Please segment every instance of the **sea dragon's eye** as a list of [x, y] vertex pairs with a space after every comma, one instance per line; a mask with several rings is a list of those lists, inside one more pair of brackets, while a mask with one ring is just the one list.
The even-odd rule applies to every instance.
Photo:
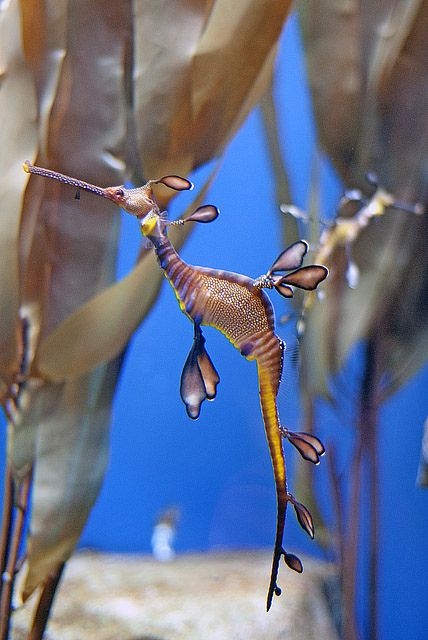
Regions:
[[124, 192], [123, 189], [118, 189], [115, 191], [115, 195], [119, 197], [123, 197], [124, 196]]

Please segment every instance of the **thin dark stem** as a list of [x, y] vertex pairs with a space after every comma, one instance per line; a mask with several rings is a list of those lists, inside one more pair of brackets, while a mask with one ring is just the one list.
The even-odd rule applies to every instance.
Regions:
[[370, 529], [369, 571], [369, 578], [370, 582], [368, 592], [370, 595], [368, 626], [369, 630], [368, 636], [369, 640], [377, 640], [378, 636], [378, 564], [377, 560], [379, 533], [379, 517], [378, 519], [379, 507], [378, 474], [378, 458], [376, 448], [376, 431], [374, 430], [372, 441], [374, 441], [369, 451], [371, 480], [370, 487], [371, 524]]
[[350, 478], [351, 492], [348, 529], [344, 547], [343, 580], [343, 591], [342, 595], [343, 609], [343, 640], [357, 640], [359, 636], [357, 628], [355, 607], [358, 552], [360, 533], [360, 509], [361, 487], [362, 447], [361, 435], [352, 465]]
[[366, 366], [362, 389], [360, 416], [360, 431], [363, 437], [368, 465], [368, 475], [370, 503], [370, 538], [368, 552], [368, 569], [369, 583], [367, 591], [370, 595], [368, 610], [368, 640], [376, 640], [378, 636], [377, 614], [378, 610], [378, 565], [377, 561], [379, 528], [378, 517], [379, 509], [378, 476], [377, 433], [377, 425], [380, 400], [381, 355], [380, 340], [376, 335], [368, 340], [366, 355]]
[[[3, 575], [6, 570], [8, 554], [9, 553], [12, 524], [13, 514], [13, 482], [11, 470], [9, 464], [7, 464], [5, 474], [4, 497], [1, 528], [0, 541], [0, 577]], [[2, 592], [3, 580], [0, 579], [0, 602]]]
[[16, 568], [18, 560], [18, 555], [24, 528], [25, 520], [29, 499], [32, 477], [31, 471], [22, 482], [19, 492], [16, 516], [13, 531], [10, 542], [10, 547], [5, 571], [2, 576], [3, 587], [0, 604], [0, 640], [8, 640], [10, 625], [13, 590], [16, 573]]
[[[345, 534], [344, 511], [342, 489], [339, 476], [337, 460], [336, 450], [333, 444], [330, 444], [328, 448], [328, 453], [327, 460], [329, 473], [332, 487], [333, 499], [333, 504], [335, 511], [337, 535], [337, 544], [338, 548], [340, 572], [343, 574], [343, 568], [345, 557]], [[343, 582], [343, 575], [341, 575], [341, 582]]]
[[56, 573], [48, 578], [40, 597], [37, 608], [35, 612], [31, 629], [27, 640], [41, 640], [45, 630], [56, 593], [65, 565], [63, 562]]

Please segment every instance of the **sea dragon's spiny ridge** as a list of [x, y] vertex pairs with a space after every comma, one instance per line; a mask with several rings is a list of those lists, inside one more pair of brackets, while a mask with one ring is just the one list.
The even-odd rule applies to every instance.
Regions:
[[192, 266], [184, 262], [176, 252], [167, 236], [167, 226], [191, 221], [210, 222], [218, 216], [218, 210], [212, 205], [202, 206], [185, 219], [169, 223], [161, 213], [152, 192], [152, 185], [160, 183], [179, 191], [192, 188], [192, 183], [178, 176], [166, 176], [158, 180], [152, 180], [140, 188], [127, 190], [124, 186], [101, 188], [56, 172], [36, 167], [26, 162], [23, 167], [27, 172], [58, 180], [66, 184], [106, 197], [137, 218], [143, 235], [150, 240], [166, 277], [173, 288], [182, 311], [194, 323], [194, 340], [181, 377], [180, 393], [190, 417], [195, 419], [199, 416], [202, 401], [215, 398], [219, 376], [206, 350], [201, 326], [211, 326], [221, 331], [246, 359], [256, 361], [258, 374], [261, 408], [274, 471], [277, 499], [277, 523], [271, 575], [267, 598], [268, 611], [274, 594], [278, 595], [282, 592], [276, 582], [281, 556], [290, 568], [300, 573], [304, 570], [301, 561], [294, 555], [285, 551], [283, 544], [283, 536], [287, 504], [292, 503], [300, 524], [310, 537], [314, 538], [314, 528], [310, 512], [288, 492], [286, 470], [282, 442], [284, 436], [295, 446], [304, 458], [316, 464], [325, 450], [322, 444], [314, 435], [301, 432], [292, 432], [280, 425], [276, 400], [282, 373], [284, 342], [275, 334], [273, 307], [263, 288], [275, 289], [284, 297], [293, 297], [293, 286], [313, 291], [329, 272], [321, 265], [301, 266], [309, 245], [299, 240], [281, 253], [268, 272], [255, 280], [243, 275], [212, 269]]

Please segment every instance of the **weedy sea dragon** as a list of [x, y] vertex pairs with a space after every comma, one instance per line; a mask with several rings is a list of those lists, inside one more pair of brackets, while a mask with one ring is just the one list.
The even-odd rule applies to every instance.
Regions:
[[293, 286], [312, 291], [328, 274], [327, 268], [321, 265], [301, 266], [308, 247], [305, 241], [298, 241], [282, 252], [267, 273], [255, 280], [243, 275], [214, 269], [192, 266], [183, 261], [173, 247], [167, 235], [168, 226], [190, 222], [210, 222], [218, 216], [218, 209], [211, 205], [201, 206], [186, 218], [168, 223], [153, 196], [152, 186], [160, 183], [178, 191], [190, 189], [194, 186], [186, 179], [173, 175], [149, 181], [141, 187], [127, 190], [124, 186], [101, 188], [56, 172], [33, 166], [27, 161], [23, 166], [26, 172], [54, 179], [74, 187], [92, 192], [109, 199], [137, 218], [142, 233], [153, 245], [161, 268], [173, 288], [181, 309], [194, 325], [194, 340], [181, 377], [180, 393], [190, 417], [196, 419], [199, 415], [202, 401], [215, 398], [219, 376], [205, 348], [205, 341], [200, 326], [212, 326], [222, 332], [247, 360], [255, 360], [257, 365], [261, 408], [274, 471], [277, 499], [277, 523], [271, 575], [267, 598], [268, 611], [274, 594], [280, 595], [281, 590], [277, 584], [277, 577], [281, 556], [290, 568], [300, 573], [303, 569], [300, 559], [283, 548], [283, 536], [287, 504], [292, 503], [300, 524], [310, 537], [314, 538], [314, 527], [310, 513], [288, 490], [282, 439], [287, 438], [298, 450], [305, 459], [317, 464], [325, 449], [320, 440], [311, 434], [291, 431], [280, 425], [277, 406], [277, 395], [281, 377], [285, 344], [275, 333], [273, 307], [263, 288], [275, 289], [285, 297], [293, 297]]

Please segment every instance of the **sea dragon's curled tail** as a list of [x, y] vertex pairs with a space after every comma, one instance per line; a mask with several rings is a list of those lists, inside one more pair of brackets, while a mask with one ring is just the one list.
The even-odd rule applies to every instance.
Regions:
[[303, 567], [298, 557], [284, 550], [283, 537], [287, 504], [292, 503], [300, 524], [310, 537], [314, 538], [314, 528], [310, 512], [289, 493], [282, 442], [284, 438], [288, 439], [305, 459], [317, 465], [324, 452], [324, 446], [314, 435], [302, 432], [292, 432], [280, 425], [277, 406], [277, 397], [282, 371], [284, 344], [274, 331], [274, 311], [269, 299], [263, 289], [275, 289], [284, 297], [293, 297], [293, 286], [312, 291], [327, 276], [328, 270], [322, 265], [301, 266], [308, 249], [307, 242], [298, 241], [281, 253], [267, 273], [255, 280], [239, 274], [189, 265], [182, 260], [174, 249], [167, 235], [167, 229], [170, 224], [182, 224], [189, 221], [210, 222], [218, 216], [218, 210], [212, 204], [200, 207], [184, 220], [168, 223], [161, 213], [153, 196], [152, 185], [160, 183], [178, 191], [192, 188], [191, 182], [178, 176], [166, 176], [136, 189], [127, 189], [123, 186], [103, 188], [51, 171], [34, 167], [27, 161], [23, 166], [27, 172], [58, 180], [66, 184], [106, 197], [137, 217], [143, 235], [151, 241], [165, 275], [173, 288], [181, 309], [194, 324], [194, 340], [182, 373], [180, 390], [188, 415], [194, 419], [198, 418], [203, 400], [215, 398], [219, 376], [206, 350], [201, 326], [215, 326], [249, 360], [255, 360], [257, 365], [261, 409], [274, 472], [277, 500], [277, 523], [271, 575], [267, 598], [267, 610], [271, 605], [273, 595], [282, 593], [276, 581], [281, 557], [291, 569], [302, 573]]

